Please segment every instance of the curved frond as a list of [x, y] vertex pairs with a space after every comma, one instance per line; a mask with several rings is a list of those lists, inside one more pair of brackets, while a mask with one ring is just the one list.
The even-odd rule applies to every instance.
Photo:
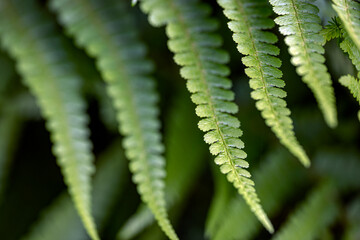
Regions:
[[273, 232], [273, 228], [266, 214], [263, 210], [254, 188], [254, 182], [248, 178], [252, 175], [244, 169], [249, 166], [245, 160], [246, 154], [243, 150], [244, 144], [239, 138], [242, 134], [239, 120], [231, 115], [239, 112], [236, 104], [232, 102], [235, 94], [230, 90], [231, 82], [228, 78], [229, 70], [225, 65], [229, 58], [228, 54], [219, 48], [222, 41], [214, 32], [219, 24], [213, 19], [209, 18], [210, 10], [206, 4], [200, 4], [195, 0], [142, 0], [141, 5], [144, 12], [149, 13], [149, 22], [156, 26], [166, 25], [166, 31], [169, 38], [168, 47], [174, 54], [174, 60], [181, 68], [180, 72], [183, 78], [187, 79], [187, 86], [192, 95], [192, 101], [197, 105], [196, 114], [202, 119], [198, 124], [199, 128], [206, 133], [204, 139], [210, 146], [210, 152], [216, 156], [215, 161], [220, 167], [221, 173], [226, 174], [228, 179], [245, 199], [252, 210], [268, 231]]
[[347, 53], [350, 59], [358, 72], [358, 76], [360, 76], [360, 51], [356, 46], [347, 33], [342, 29], [342, 36], [343, 40], [340, 44], [341, 49], [346, 53]]
[[[173, 106], [168, 116], [165, 120], [164, 140], [166, 148], [165, 157], [167, 161], [166, 168], [167, 172], [165, 193], [168, 209], [173, 211], [179, 209], [178, 207], [188, 195], [189, 191], [194, 183], [200, 175], [205, 160], [204, 156], [206, 149], [201, 141], [200, 132], [197, 132], [195, 115], [191, 112], [192, 108], [191, 102], [185, 94], [182, 93], [177, 96], [172, 106]], [[117, 235], [119, 239], [131, 239], [153, 223], [154, 219], [147, 207], [142, 204], [138, 208], [135, 214], [128, 219], [124, 225], [119, 231]], [[191, 149], [191, 151], [184, 151], [184, 149]]]
[[[254, 179], [257, 183], [257, 187], [259, 195], [262, 199], [268, 199], [264, 203], [264, 208], [270, 216], [275, 215], [292, 195], [306, 184], [303, 169], [299, 169], [297, 164], [291, 159], [289, 154], [284, 151], [277, 150], [272, 152], [266, 157], [264, 165], [254, 172]], [[260, 225], [248, 209], [245, 203], [237, 198], [233, 198], [225, 209], [223, 209], [223, 218], [218, 218], [218, 226], [213, 235], [210, 235], [210, 239], [219, 240], [227, 239], [246, 240], [250, 239], [260, 229]]]
[[[99, 226], [100, 230], [104, 227], [105, 220], [108, 216], [109, 212], [114, 206], [117, 196], [122, 189], [122, 186], [126, 178], [125, 163], [124, 158], [121, 151], [118, 147], [118, 141], [115, 141], [115, 143], [100, 155], [98, 169], [94, 177], [93, 184], [93, 206], [94, 217]], [[87, 239], [86, 233], [76, 212], [70, 199], [67, 194], [61, 194], [52, 204], [43, 211], [40, 217], [31, 228], [29, 234], [28, 232], [21, 240], [74, 240]]]
[[285, 83], [281, 78], [283, 73], [279, 69], [281, 65], [280, 59], [276, 57], [279, 53], [280, 49], [273, 45], [278, 40], [274, 33], [265, 30], [273, 28], [274, 23], [269, 16], [271, 12], [266, 0], [218, 0], [218, 2], [224, 9], [224, 13], [229, 20], [228, 27], [234, 32], [233, 39], [238, 45], [239, 52], [245, 55], [242, 59], [247, 68], [244, 72], [250, 77], [250, 86], [253, 90], [251, 96], [257, 101], [256, 106], [261, 113], [267, 124], [273, 131], [283, 144], [306, 166], [310, 166], [310, 161], [302, 146], [298, 143], [293, 130], [293, 125], [290, 116], [290, 110], [286, 107], [286, 103], [284, 99], [287, 93], [283, 90]]
[[333, 0], [333, 7], [342, 21], [346, 30], [356, 45], [359, 50], [360, 48], [360, 4], [358, 1], [354, 0]]
[[326, 59], [323, 57], [324, 49], [322, 46], [324, 43], [324, 37], [319, 33], [322, 28], [320, 24], [320, 19], [317, 14], [319, 10], [316, 6], [312, 4], [313, 0], [269, 0], [273, 6], [273, 10], [279, 15], [274, 21], [280, 26], [279, 31], [286, 36], [285, 41], [289, 48], [289, 52], [292, 56], [292, 62], [297, 68], [297, 73], [302, 76], [303, 81], [307, 84], [314, 94], [320, 108], [327, 123], [330, 127], [337, 127], [337, 117], [334, 93], [330, 76], [324, 63]]
[[350, 75], [345, 75], [347, 76], [342, 76], [339, 80], [340, 83], [344, 86], [348, 88], [354, 97], [359, 103], [360, 105], [360, 82], [359, 80], [354, 78], [354, 77]]
[[149, 207], [165, 233], [172, 239], [178, 239], [169, 220], [166, 210], [164, 192], [165, 163], [162, 153], [164, 148], [161, 142], [161, 136], [159, 131], [160, 123], [157, 118], [158, 110], [156, 105], [158, 97], [155, 91], [154, 81], [148, 76], [154, 65], [145, 58], [146, 49], [139, 40], [133, 22], [124, 1], [100, 0], [89, 1], [81, 0], [75, 2], [71, 0], [53, 0], [52, 6], [58, 13], [61, 21], [80, 46], [85, 48], [88, 53], [97, 59], [97, 66], [107, 84], [108, 90], [117, 111], [117, 119], [120, 124], [119, 130], [125, 137], [123, 144], [130, 162], [130, 169], [133, 173], [133, 180], [137, 185], [142, 199]]
[[85, 110], [85, 104], [80, 95], [80, 80], [69, 60], [70, 58], [67, 54], [64, 39], [59, 36], [55, 24], [50, 17], [44, 14], [34, 1], [9, 0], [0, 2], [0, 33], [4, 46], [17, 61], [19, 70], [29, 88], [37, 98], [43, 114], [47, 121], [47, 127], [51, 133], [52, 141], [54, 145], [54, 154], [56, 155], [70, 193], [83, 222], [92, 239], [99, 239], [91, 212], [91, 175], [94, 171], [93, 158], [91, 151], [92, 146], [89, 140], [89, 132], [86, 126], [88, 119]]
[[279, 231], [272, 239], [275, 240], [294, 240], [298, 239], [307, 240], [315, 239], [320, 236], [323, 231], [334, 221], [337, 215], [339, 210], [336, 202], [334, 202], [334, 196], [335, 192], [334, 188], [331, 183], [323, 183], [323, 184], [314, 189], [307, 199], [301, 205], [299, 209], [295, 211], [293, 215], [288, 219], [283, 227]]

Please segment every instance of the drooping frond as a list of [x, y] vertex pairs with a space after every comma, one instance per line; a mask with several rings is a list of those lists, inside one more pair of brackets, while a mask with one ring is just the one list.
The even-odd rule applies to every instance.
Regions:
[[356, 98], [360, 105], [360, 82], [359, 80], [354, 78], [354, 77], [350, 75], [345, 75], [347, 76], [342, 76], [339, 80], [340, 83], [344, 86], [348, 88], [354, 97], [355, 98]]
[[[104, 225], [105, 221], [117, 198], [118, 193], [122, 190], [122, 186], [126, 176], [125, 160], [120, 149], [118, 147], [118, 141], [115, 141], [116, 144], [114, 144], [105, 151], [99, 158], [98, 170], [95, 175], [93, 183], [93, 209], [94, 217], [101, 230]], [[70, 198], [64, 193], [59, 196], [51, 205], [44, 210], [40, 217], [31, 228], [29, 232], [21, 240], [76, 240], [87, 239], [86, 232], [82, 225], [80, 220], [76, 213]]]
[[[196, 131], [196, 122], [195, 115], [191, 112], [192, 108], [191, 102], [186, 95], [183, 93], [176, 97], [168, 117], [165, 121], [164, 139], [166, 147], [166, 151], [165, 156], [167, 160], [167, 164], [166, 168], [167, 172], [165, 193], [168, 209], [174, 210], [186, 197], [193, 184], [199, 176], [205, 160], [204, 155], [206, 151], [201, 140], [200, 132]], [[118, 239], [131, 239], [153, 223], [154, 219], [147, 207], [141, 204], [134, 215], [130, 217], [118, 233]], [[191, 151], [184, 151], [184, 149], [191, 149]], [[190, 117], [191, 113], [195, 116]]]
[[80, 95], [80, 80], [69, 60], [70, 58], [66, 51], [66, 45], [64, 39], [58, 35], [56, 26], [52, 19], [41, 10], [34, 1], [9, 0], [0, 2], [0, 33], [4, 46], [17, 61], [18, 69], [26, 83], [37, 99], [43, 114], [47, 121], [47, 127], [51, 133], [52, 140], [54, 144], [54, 151], [75, 205], [90, 236], [94, 239], [99, 239], [91, 212], [91, 175], [94, 171], [93, 160], [89, 138], [89, 132], [86, 126], [88, 118], [85, 112], [85, 104]]
[[342, 21], [346, 30], [356, 45], [359, 50], [360, 48], [360, 4], [358, 1], [354, 0], [333, 0], [333, 7]]
[[337, 204], [334, 200], [334, 196], [335, 192], [334, 188], [331, 183], [321, 183], [323, 184], [314, 189], [307, 199], [301, 205], [286, 222], [285, 224], [278, 232], [273, 238], [273, 240], [298, 240], [296, 239], [308, 240], [315, 239], [320, 236], [323, 231], [334, 221], [338, 213], [338, 208]]
[[274, 26], [274, 22], [270, 18], [271, 10], [268, 5], [266, 0], [218, 0], [218, 2], [224, 9], [224, 13], [229, 20], [228, 27], [234, 32], [233, 39], [238, 45], [239, 52], [245, 55], [241, 60], [247, 68], [244, 72], [250, 77], [250, 87], [254, 90], [251, 94], [254, 99], [257, 100], [256, 106], [261, 113], [267, 124], [273, 131], [283, 144], [306, 166], [310, 166], [310, 161], [303, 148], [296, 139], [290, 114], [290, 110], [286, 107], [286, 103], [284, 99], [286, 93], [282, 88], [286, 85], [281, 78], [283, 73], [279, 69], [281, 65], [280, 59], [276, 57], [279, 53], [280, 49], [273, 45], [278, 40], [274, 33], [265, 30], [270, 29]]
[[[261, 168], [254, 172], [254, 178], [257, 183], [257, 187], [260, 198], [269, 200], [264, 202], [264, 208], [271, 216], [277, 213], [291, 196], [294, 193], [306, 183], [304, 176], [305, 176], [303, 169], [299, 169], [297, 165], [286, 152], [277, 150], [268, 155], [263, 166]], [[218, 226], [215, 232], [215, 234], [210, 236], [210, 239], [219, 240], [227, 239], [246, 240], [250, 239], [260, 229], [260, 225], [248, 209], [245, 203], [236, 198], [233, 198], [227, 208], [223, 210], [223, 218], [218, 218]], [[297, 189], [293, 187], [297, 185]], [[277, 186], [275, 188], [271, 186]]]
[[358, 49], [345, 30], [342, 29], [342, 41], [340, 44], [341, 49], [346, 53], [347, 53], [350, 59], [358, 72], [358, 76], [360, 76], [360, 50]]
[[324, 63], [326, 59], [323, 57], [324, 49], [322, 45], [324, 42], [324, 37], [319, 33], [321, 29], [320, 20], [318, 14], [318, 8], [312, 4], [313, 0], [269, 0], [273, 6], [273, 10], [280, 16], [274, 20], [280, 27], [280, 32], [286, 36], [285, 41], [289, 48], [289, 52], [292, 56], [292, 62], [297, 68], [297, 73], [302, 76], [303, 81], [307, 84], [314, 94], [320, 108], [323, 113], [325, 120], [330, 127], [336, 127], [337, 123], [337, 117], [334, 93], [331, 81], [330, 76]]
[[[359, 156], [353, 153], [336, 150], [330, 151], [322, 151], [317, 154], [314, 159], [314, 169], [317, 174], [323, 178], [330, 178], [336, 184], [337, 188], [341, 190], [346, 192], [358, 189], [360, 188], [360, 177], [358, 173], [360, 172], [360, 167]], [[341, 169], [341, 171], [338, 170]]]
[[160, 124], [157, 118], [158, 112], [156, 105], [158, 97], [155, 91], [154, 81], [148, 76], [153, 67], [152, 63], [145, 58], [146, 49], [138, 38], [135, 26], [124, 1], [102, 0], [87, 1], [81, 0], [75, 2], [70, 0], [52, 0], [52, 7], [60, 15], [60, 20], [68, 31], [75, 39], [78, 45], [84, 47], [89, 54], [97, 59], [97, 65], [104, 79], [108, 84], [108, 90], [117, 111], [117, 119], [120, 124], [119, 130], [125, 137], [123, 144], [130, 162], [130, 169], [133, 173], [133, 180], [137, 185], [142, 199], [149, 207], [165, 233], [172, 239], [178, 239], [167, 217], [164, 194], [165, 161], [161, 155], [164, 148], [161, 142], [161, 136], [159, 130]]
[[199, 128], [206, 133], [204, 139], [210, 146], [210, 152], [216, 156], [215, 161], [220, 167], [221, 172], [227, 175], [227, 179], [233, 183], [235, 187], [244, 198], [254, 213], [267, 229], [272, 232], [273, 228], [261, 205], [254, 188], [254, 182], [248, 178], [252, 175], [244, 169], [249, 166], [245, 160], [246, 154], [243, 150], [244, 144], [239, 138], [242, 134], [239, 120], [231, 115], [239, 112], [236, 104], [232, 102], [235, 94], [230, 90], [231, 82], [227, 77], [230, 70], [224, 65], [228, 60], [228, 54], [219, 48], [222, 42], [220, 37], [214, 33], [219, 23], [209, 17], [210, 11], [207, 5], [199, 4], [197, 0], [142, 0], [141, 5], [144, 12], [149, 13], [149, 22], [156, 26], [166, 25], [166, 32], [169, 38], [168, 45], [169, 49], [175, 54], [174, 59], [181, 68], [180, 72], [183, 78], [187, 79], [187, 86], [192, 95], [192, 101], [197, 105], [196, 114], [202, 119], [198, 124]]

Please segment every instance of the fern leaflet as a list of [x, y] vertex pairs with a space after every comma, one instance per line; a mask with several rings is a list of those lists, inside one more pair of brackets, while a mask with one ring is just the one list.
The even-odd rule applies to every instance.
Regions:
[[154, 81], [148, 75], [153, 67], [152, 63], [145, 59], [145, 47], [138, 39], [136, 28], [123, 2], [109, 0], [88, 1], [80, 0], [75, 2], [70, 0], [54, 0], [52, 6], [59, 14], [60, 20], [65, 26], [70, 35], [74, 36], [78, 44], [86, 49], [89, 54], [97, 58], [97, 65], [108, 84], [108, 91], [115, 105], [117, 112], [117, 118], [120, 125], [119, 131], [125, 136], [123, 144], [130, 162], [130, 170], [134, 173], [133, 180], [138, 186], [138, 190], [144, 202], [149, 206], [164, 232], [172, 239], [178, 239], [167, 217], [164, 194], [164, 181], [165, 173], [164, 169], [165, 161], [161, 155], [164, 148], [161, 142], [161, 136], [159, 130], [160, 124], [157, 118], [158, 112], [156, 105], [158, 97], [154, 88]]
[[340, 78], [339, 81], [342, 85], [348, 88], [359, 103], [360, 105], [360, 81], [356, 79], [352, 76], [351, 75], [347, 75]]
[[346, 30], [356, 45], [359, 50], [360, 48], [360, 4], [358, 1], [354, 0], [333, 0], [333, 7], [339, 16], [343, 23]]
[[1, 37], [6, 48], [18, 63], [18, 68], [26, 83], [37, 98], [43, 114], [47, 121], [47, 127], [51, 133], [52, 141], [55, 145], [54, 151], [75, 205], [90, 236], [94, 239], [99, 239], [91, 212], [91, 175], [94, 171], [93, 160], [89, 138], [89, 132], [86, 126], [88, 120], [85, 110], [85, 104], [80, 95], [80, 79], [69, 62], [70, 57], [67, 55], [64, 40], [57, 34], [55, 25], [50, 18], [41, 11], [34, 1], [11, 0], [0, 3], [0, 29]]
[[198, 125], [200, 129], [206, 133], [204, 139], [210, 146], [210, 152], [216, 156], [215, 161], [220, 167], [222, 173], [227, 174], [227, 178], [243, 196], [252, 210], [268, 231], [273, 232], [273, 228], [261, 205], [254, 188], [254, 183], [250, 178], [250, 173], [243, 168], [248, 168], [248, 164], [245, 160], [246, 154], [243, 150], [244, 144], [239, 138], [242, 134], [239, 120], [230, 114], [236, 114], [238, 110], [237, 104], [233, 103], [234, 93], [230, 90], [231, 81], [225, 77], [229, 74], [229, 69], [224, 65], [228, 60], [228, 54], [220, 49], [221, 38], [213, 32], [217, 27], [218, 23], [209, 17], [210, 12], [207, 5], [200, 4], [195, 0], [142, 0], [141, 5], [143, 11], [150, 14], [149, 19], [150, 23], [156, 26], [167, 25], [166, 31], [169, 38], [168, 45], [170, 50], [175, 54], [174, 59], [181, 68], [180, 72], [183, 78], [187, 79], [187, 86], [192, 95], [192, 101], [197, 105], [196, 113], [201, 119]]
[[307, 84], [314, 94], [317, 101], [327, 123], [331, 127], [336, 127], [337, 123], [337, 117], [334, 93], [331, 81], [330, 76], [324, 63], [326, 59], [321, 55], [325, 52], [321, 44], [324, 44], [324, 37], [318, 33], [321, 30], [320, 19], [317, 14], [319, 9], [312, 4], [313, 0], [269, 0], [273, 6], [273, 10], [280, 16], [274, 20], [280, 27], [280, 32], [286, 36], [285, 41], [289, 48], [289, 52], [292, 56], [292, 62], [297, 68], [297, 73], [302, 76], [303, 81]]
[[310, 195], [295, 213], [288, 219], [286, 223], [273, 238], [275, 240], [287, 240], [298, 239], [307, 240], [316, 239], [335, 219], [338, 212], [338, 207], [334, 201], [334, 196], [335, 192], [334, 188], [331, 183], [321, 183], [323, 184], [314, 189]]
[[282, 73], [279, 69], [281, 65], [281, 61], [276, 57], [279, 53], [279, 49], [272, 45], [277, 41], [277, 37], [273, 33], [264, 30], [274, 27], [274, 22], [269, 18], [270, 12], [266, 0], [218, 0], [218, 2], [224, 9], [224, 13], [229, 20], [231, 20], [228, 24], [229, 28], [234, 32], [233, 39], [238, 45], [239, 52], [247, 56], [242, 58], [243, 63], [247, 66], [246, 73], [250, 78], [250, 87], [253, 89], [252, 96], [257, 101], [256, 106], [261, 112], [263, 117], [283, 144], [306, 166], [310, 166], [310, 161], [303, 148], [298, 142], [295, 136], [293, 129], [292, 121], [290, 117], [290, 111], [286, 106], [286, 102], [282, 99], [286, 96], [286, 92], [282, 89], [285, 85], [284, 81], [281, 79]]
[[[166, 182], [166, 190], [165, 188], [167, 206], [171, 210], [176, 210], [179, 204], [187, 197], [189, 190], [198, 177], [204, 164], [204, 154], [206, 151], [201, 140], [201, 133], [196, 131], [196, 119], [194, 114], [189, 117], [191, 113], [192, 107], [190, 100], [186, 94], [182, 91], [176, 98], [168, 118], [165, 119], [164, 139], [166, 147], [165, 157], [167, 161], [166, 169], [167, 173]], [[141, 204], [134, 215], [129, 218], [117, 234], [118, 239], [132, 239], [144, 229], [152, 224], [154, 220], [148, 208]], [[184, 149], [193, 149], [190, 151], [184, 151]]]

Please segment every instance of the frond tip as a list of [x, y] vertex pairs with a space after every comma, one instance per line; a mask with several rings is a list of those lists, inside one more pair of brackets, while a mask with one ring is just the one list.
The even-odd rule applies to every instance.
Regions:
[[197, 105], [196, 114], [203, 119], [199, 121], [198, 126], [202, 131], [206, 132], [204, 139], [206, 143], [210, 144], [210, 152], [215, 156], [215, 163], [220, 165], [220, 170], [235, 187], [244, 198], [254, 213], [269, 232], [273, 232], [273, 227], [262, 207], [254, 187], [254, 183], [250, 178], [250, 174], [246, 169], [249, 164], [245, 160], [246, 154], [243, 150], [244, 144], [240, 138], [242, 133], [239, 120], [231, 114], [238, 113], [238, 108], [234, 101], [234, 93], [230, 90], [231, 82], [227, 77], [230, 71], [225, 65], [229, 59], [228, 54], [219, 48], [223, 40], [214, 33], [219, 23], [209, 18], [210, 10], [206, 4], [200, 4], [195, 0], [141, 0], [141, 6], [144, 12], [150, 13], [149, 20], [155, 26], [167, 25], [166, 30], [169, 39], [168, 44], [169, 48], [174, 54], [174, 60], [181, 68], [180, 72], [183, 78], [187, 79], [187, 87], [192, 94], [191, 99]]
[[226, 17], [231, 20], [228, 24], [229, 28], [234, 32], [233, 39], [238, 45], [239, 52], [247, 56], [242, 58], [242, 62], [246, 65], [245, 73], [250, 77], [250, 86], [253, 90], [251, 94], [254, 99], [257, 100], [256, 106], [260, 111], [268, 126], [270, 126], [280, 140], [302, 163], [306, 167], [310, 166], [310, 161], [302, 146], [298, 142], [294, 134], [292, 121], [290, 117], [290, 110], [286, 107], [286, 103], [284, 99], [286, 93], [282, 88], [286, 85], [282, 79], [282, 72], [278, 69], [281, 65], [280, 59], [276, 57], [279, 53], [279, 49], [273, 45], [278, 39], [273, 33], [265, 30], [273, 27], [274, 23], [269, 17], [271, 11], [268, 7], [266, 0], [218, 0], [219, 5], [223, 6]]
[[274, 20], [280, 26], [279, 29], [282, 34], [285, 35], [285, 42], [289, 47], [289, 52], [292, 56], [292, 64], [297, 67], [297, 72], [312, 91], [323, 114], [324, 118], [328, 125], [333, 128], [337, 126], [337, 114], [334, 93], [330, 76], [324, 63], [326, 59], [322, 55], [324, 51], [323, 45], [325, 40], [323, 35], [319, 34], [322, 28], [320, 24], [320, 19], [317, 14], [319, 10], [316, 6], [312, 4], [313, 0], [269, 0], [273, 7], [274, 12], [281, 15]]
[[360, 105], [360, 81], [356, 79], [353, 76], [349, 75], [345, 75], [347, 76], [342, 76], [339, 80], [340, 83], [344, 86], [348, 88], [354, 97], [358, 102]]

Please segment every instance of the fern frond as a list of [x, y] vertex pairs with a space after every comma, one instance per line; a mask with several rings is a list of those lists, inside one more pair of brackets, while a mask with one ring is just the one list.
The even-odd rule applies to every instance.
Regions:
[[335, 219], [337, 215], [339, 210], [337, 205], [334, 201], [335, 192], [334, 188], [331, 183], [322, 183], [322, 184], [313, 190], [313, 191], [305, 201], [300, 207], [286, 222], [286, 223], [273, 238], [275, 240], [287, 240], [298, 239], [307, 240], [316, 239]]
[[311, 3], [315, 0], [269, 0], [273, 6], [273, 10], [280, 16], [274, 20], [280, 27], [280, 32], [286, 36], [285, 41], [289, 48], [289, 52], [292, 56], [292, 62], [297, 68], [297, 73], [302, 76], [303, 81], [307, 84], [314, 94], [320, 108], [327, 123], [330, 127], [336, 127], [337, 123], [337, 117], [334, 93], [330, 76], [324, 63], [326, 59], [323, 57], [324, 49], [322, 46], [324, 43], [324, 37], [319, 33], [321, 29], [320, 20], [318, 14], [318, 8]]
[[152, 63], [145, 58], [145, 48], [138, 38], [136, 29], [126, 7], [125, 2], [108, 0], [88, 1], [80, 0], [75, 2], [70, 0], [53, 0], [52, 7], [59, 14], [60, 20], [79, 45], [85, 48], [88, 53], [97, 59], [97, 65], [104, 79], [108, 84], [108, 90], [117, 111], [117, 119], [120, 124], [119, 130], [125, 137], [123, 144], [130, 162], [130, 169], [133, 173], [133, 180], [137, 185], [142, 199], [149, 207], [165, 233], [172, 239], [178, 239], [167, 216], [164, 193], [165, 161], [161, 155], [164, 148], [161, 142], [160, 124], [157, 118], [158, 112], [156, 105], [158, 97], [155, 91], [154, 81], [148, 76], [153, 67]]
[[354, 0], [333, 0], [333, 7], [342, 21], [346, 30], [356, 45], [359, 50], [360, 48], [360, 4], [358, 1]]
[[268, 231], [273, 232], [273, 228], [261, 205], [255, 190], [253, 181], [249, 179], [251, 175], [244, 169], [249, 166], [245, 160], [246, 154], [243, 150], [244, 144], [239, 138], [242, 134], [239, 120], [231, 115], [239, 112], [236, 104], [232, 102], [235, 94], [230, 90], [231, 82], [227, 77], [229, 70], [224, 64], [228, 61], [228, 54], [220, 49], [221, 38], [214, 33], [218, 23], [209, 17], [210, 11], [208, 5], [200, 4], [195, 0], [142, 0], [141, 5], [144, 12], [149, 13], [149, 22], [156, 26], [166, 25], [166, 31], [169, 38], [168, 45], [169, 49], [175, 54], [174, 59], [177, 64], [181, 66], [181, 76], [187, 80], [187, 88], [192, 94], [192, 101], [197, 105], [196, 113], [201, 119], [198, 125], [200, 129], [206, 133], [204, 139], [210, 146], [210, 152], [216, 156], [215, 161], [220, 167], [221, 172], [227, 175], [227, 178], [243, 196], [254, 213], [267, 229]]
[[339, 80], [340, 83], [344, 86], [348, 88], [354, 97], [359, 103], [360, 105], [360, 82], [359, 80], [354, 78], [354, 77], [350, 75], [345, 75], [347, 76], [342, 76]]
[[58, 35], [55, 23], [37, 6], [35, 1], [8, 0], [0, 3], [0, 33], [4, 46], [17, 61], [19, 71], [23, 77], [25, 82], [36, 97], [38, 101], [43, 114], [47, 121], [47, 127], [51, 133], [52, 141], [54, 145], [54, 154], [56, 155], [70, 193], [83, 222], [92, 239], [99, 239], [91, 212], [91, 175], [94, 171], [93, 160], [89, 138], [89, 132], [86, 126], [88, 118], [85, 112], [85, 104], [80, 95], [80, 79], [75, 72], [67, 54], [64, 39]]
[[[264, 203], [264, 208], [270, 216], [276, 214], [286, 202], [293, 193], [306, 184], [303, 169], [299, 169], [297, 165], [285, 151], [277, 150], [272, 152], [266, 157], [264, 165], [254, 172], [254, 179], [257, 183], [257, 187], [259, 195], [262, 199], [268, 199]], [[260, 226], [243, 201], [239, 201], [237, 198], [233, 198], [227, 208], [223, 209], [223, 218], [218, 219], [218, 223], [219, 223], [214, 235], [210, 235], [210, 239], [219, 240], [227, 239], [248, 240], [259, 230]], [[297, 188], [292, 187], [297, 185]], [[277, 186], [275, 188], [271, 186]]]
[[[167, 170], [166, 185], [166, 200], [168, 208], [173, 210], [177, 206], [186, 198], [191, 187], [198, 177], [205, 160], [204, 155], [206, 151], [201, 140], [200, 133], [196, 131], [196, 122], [195, 115], [191, 113], [192, 107], [191, 102], [185, 94], [181, 93], [176, 97], [169, 114], [165, 121], [164, 140], [166, 148], [165, 157], [167, 161], [166, 172]], [[131, 239], [153, 223], [154, 219], [146, 206], [140, 205], [135, 214], [129, 218], [129, 219], [119, 231], [117, 235], [119, 239]], [[184, 151], [184, 149], [193, 149], [190, 151]]]
[[281, 78], [283, 73], [279, 69], [281, 65], [280, 59], [276, 57], [279, 53], [279, 48], [273, 45], [278, 40], [274, 33], [265, 30], [273, 28], [274, 24], [269, 16], [271, 12], [266, 0], [218, 0], [218, 2], [224, 9], [224, 13], [229, 20], [228, 26], [233, 33], [233, 39], [238, 45], [239, 52], [245, 55], [242, 59], [247, 68], [244, 72], [250, 77], [250, 87], [254, 90], [251, 94], [253, 99], [257, 100], [256, 106], [261, 113], [267, 124], [273, 131], [283, 144], [301, 161], [303, 165], [309, 167], [310, 161], [302, 146], [298, 143], [293, 130], [293, 125], [290, 117], [290, 110], [286, 107], [286, 103], [284, 99], [287, 93], [283, 90], [285, 83]]
[[[93, 207], [94, 218], [99, 226], [100, 232], [104, 225], [105, 221], [108, 216], [109, 212], [114, 206], [117, 199], [117, 196], [122, 189], [127, 175], [124, 158], [121, 149], [118, 148], [118, 141], [115, 141], [115, 143], [107, 149], [98, 158], [98, 169], [94, 177], [93, 184]], [[40, 217], [31, 228], [29, 232], [21, 240], [76, 240], [87, 239], [86, 233], [68, 195], [64, 193], [59, 196], [52, 204], [43, 211]]]

